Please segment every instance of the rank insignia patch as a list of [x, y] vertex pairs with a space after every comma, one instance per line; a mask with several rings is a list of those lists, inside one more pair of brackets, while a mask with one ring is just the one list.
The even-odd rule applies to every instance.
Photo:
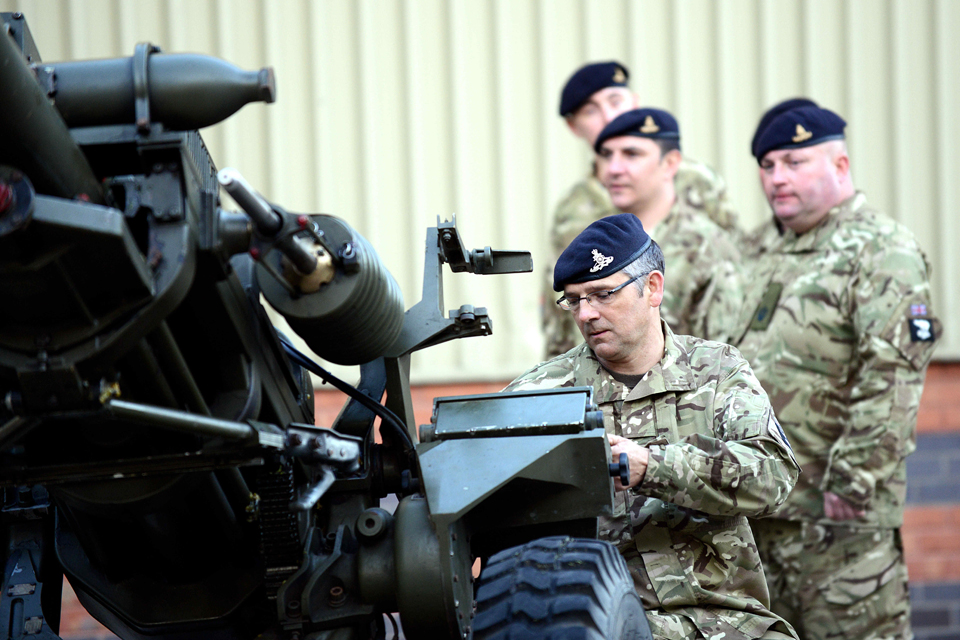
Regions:
[[752, 321], [749, 327], [750, 330], [764, 330], [769, 326], [783, 288], [782, 283], [775, 283], [771, 282], [760, 301], [756, 310]]
[[924, 318], [910, 318], [908, 322], [910, 330], [911, 340], [914, 342], [933, 342], [935, 338], [932, 321]]

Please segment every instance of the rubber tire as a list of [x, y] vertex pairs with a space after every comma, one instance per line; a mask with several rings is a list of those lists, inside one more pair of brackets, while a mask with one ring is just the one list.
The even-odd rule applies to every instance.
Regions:
[[477, 594], [477, 613], [473, 627], [473, 640], [646, 640], [652, 638], [645, 614], [624, 560], [611, 544], [599, 540], [549, 537], [505, 550], [491, 557], [480, 576]]

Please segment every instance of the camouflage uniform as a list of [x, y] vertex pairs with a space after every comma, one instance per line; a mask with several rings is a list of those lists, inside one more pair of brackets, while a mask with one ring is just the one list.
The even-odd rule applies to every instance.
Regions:
[[[751, 266], [755, 284], [749, 292], [739, 321], [743, 336], [738, 345], [765, 388], [804, 472], [777, 517], [754, 523], [775, 610], [788, 618], [805, 638], [911, 637], [905, 567], [898, 533], [903, 520], [906, 475], [905, 457], [915, 449], [915, 425], [925, 372], [940, 325], [929, 313], [930, 296], [927, 260], [910, 232], [889, 218], [867, 207], [864, 194], [858, 193], [832, 210], [817, 227], [799, 236], [788, 228], [781, 236], [767, 232], [768, 245]], [[828, 490], [866, 513], [855, 520], [837, 522], [824, 517], [824, 495]]]
[[[729, 269], [738, 263], [736, 244], [740, 236], [736, 214], [727, 202], [725, 182], [708, 166], [684, 159], [675, 178], [677, 202], [673, 210], [684, 212], [671, 231], [665, 229], [671, 224], [664, 220], [657, 228], [657, 234], [667, 242], [658, 241], [664, 252], [670, 285], [667, 289], [668, 297], [690, 300], [708, 284], [709, 276], [701, 272], [697, 286], [685, 288], [683, 279], [672, 274], [689, 274], [689, 266], [681, 264], [678, 258], [688, 259], [691, 251], [697, 248], [701, 238], [710, 238], [704, 247], [699, 247], [703, 253], [716, 252], [713, 256], [702, 255], [705, 264], [711, 264], [720, 258], [730, 260], [721, 281], [721, 289], [737, 290], [733, 282], [727, 279]], [[545, 276], [542, 305], [542, 321], [548, 358], [565, 352], [583, 341], [570, 313], [560, 309], [554, 302], [559, 296], [553, 289], [553, 268], [557, 258], [576, 236], [594, 221], [620, 212], [612, 205], [606, 189], [592, 173], [575, 186], [557, 208], [551, 232], [551, 253]], [[673, 309], [687, 309], [675, 304], [671, 306], [665, 298], [663, 309], [664, 317], [674, 330], [721, 341], [730, 339], [726, 327], [711, 331], [707, 330], [706, 303], [700, 309], [670, 314]], [[685, 246], [671, 247], [672, 232], [687, 229], [692, 235]], [[710, 315], [726, 320], [740, 306], [729, 307], [727, 302], [722, 302]], [[725, 300], [738, 299], [739, 292], [732, 296], [721, 296]], [[678, 323], [680, 316], [687, 316], [687, 322]], [[702, 217], [701, 212], [706, 214], [714, 224]]]
[[660, 308], [661, 316], [676, 333], [728, 343], [735, 338], [736, 321], [743, 299], [739, 251], [724, 231], [700, 212], [678, 199], [667, 217], [648, 232], [658, 242], [664, 255], [665, 277], [666, 282], [663, 300]]
[[755, 258], [761, 254], [770, 250], [775, 246], [783, 234], [784, 228], [775, 217], [771, 217], [749, 232], [745, 232], [742, 236], [742, 241], [740, 245], [741, 255], [746, 259]]
[[541, 364], [514, 380], [505, 390], [590, 386], [602, 411], [607, 432], [627, 437], [650, 449], [649, 462], [644, 478], [635, 489], [618, 492], [614, 517], [601, 520], [601, 535], [616, 544], [626, 559], [656, 638], [699, 638], [731, 640], [762, 637], [766, 632], [792, 633], [792, 629], [769, 611], [768, 594], [747, 516], [767, 516], [783, 502], [795, 482], [798, 469], [775, 421], [768, 399], [745, 361], [733, 347], [673, 333], [664, 323], [665, 347], [663, 359], [632, 389], [614, 379], [585, 344]]

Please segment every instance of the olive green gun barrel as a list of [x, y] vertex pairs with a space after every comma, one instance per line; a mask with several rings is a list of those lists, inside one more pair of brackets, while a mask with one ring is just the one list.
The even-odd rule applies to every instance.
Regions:
[[[47, 84], [57, 109], [69, 127], [78, 127], [138, 123], [137, 99], [147, 100], [150, 120], [161, 122], [168, 130], [192, 130], [219, 123], [250, 102], [274, 102], [276, 93], [273, 69], [266, 67], [256, 71], [246, 71], [224, 60], [201, 54], [162, 54], [154, 47], [132, 57], [70, 62], [61, 62], [37, 65], [39, 76], [49, 78]], [[135, 72], [137, 64], [143, 65]]]
[[0, 147], [0, 164], [13, 166], [27, 174], [37, 191], [42, 194], [71, 199], [77, 198], [103, 204], [103, 198], [99, 182], [86, 159], [72, 138], [63, 120], [47, 99], [14, 41], [8, 34], [9, 27], [2, 25], [3, 31], [0, 35], [0, 129], [4, 134], [4, 140]]

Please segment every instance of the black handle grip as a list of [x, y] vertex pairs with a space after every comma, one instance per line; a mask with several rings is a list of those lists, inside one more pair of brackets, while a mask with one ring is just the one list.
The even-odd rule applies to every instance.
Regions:
[[627, 453], [621, 453], [619, 456], [619, 462], [609, 464], [609, 472], [611, 477], [619, 477], [620, 480], [623, 487], [627, 487], [629, 483], [629, 479], [630, 475], [629, 470], [629, 463]]

